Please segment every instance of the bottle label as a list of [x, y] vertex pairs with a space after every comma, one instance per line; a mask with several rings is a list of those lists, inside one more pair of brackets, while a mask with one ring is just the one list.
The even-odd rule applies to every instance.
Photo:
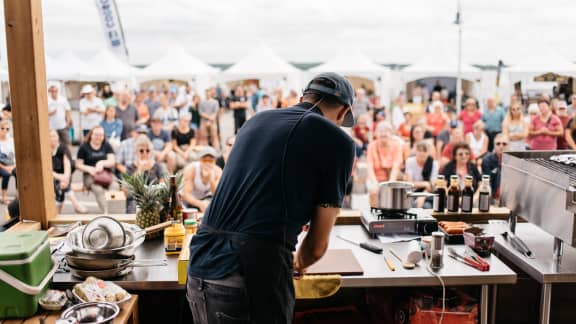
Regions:
[[480, 193], [479, 202], [479, 210], [485, 212], [489, 211], [490, 205], [490, 195], [487, 193]]
[[466, 211], [468, 212], [472, 211], [472, 197], [468, 196], [464, 196], [462, 199], [462, 211]]
[[454, 211], [458, 208], [453, 206], [457, 205], [455, 203], [455, 197], [453, 195], [449, 195], [447, 199], [448, 205], [448, 209], [452, 211]]
[[439, 208], [439, 200], [440, 200], [439, 196], [434, 196], [433, 201], [433, 210], [436, 211], [440, 211]]

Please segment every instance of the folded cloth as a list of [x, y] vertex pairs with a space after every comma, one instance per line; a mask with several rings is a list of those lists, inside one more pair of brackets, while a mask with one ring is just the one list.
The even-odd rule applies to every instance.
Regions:
[[341, 275], [306, 275], [300, 279], [294, 280], [293, 279], [296, 299], [319, 299], [329, 297], [335, 294], [340, 289], [342, 282]]

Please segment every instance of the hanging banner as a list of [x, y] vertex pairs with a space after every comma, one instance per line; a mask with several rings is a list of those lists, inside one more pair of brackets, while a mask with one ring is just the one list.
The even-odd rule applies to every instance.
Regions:
[[115, 0], [95, 0], [96, 4], [103, 26], [107, 42], [112, 52], [123, 59], [128, 60], [128, 52], [126, 43], [119, 14]]

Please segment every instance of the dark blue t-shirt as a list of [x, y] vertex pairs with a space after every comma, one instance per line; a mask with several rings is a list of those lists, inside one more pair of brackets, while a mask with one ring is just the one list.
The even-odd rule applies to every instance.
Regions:
[[[349, 135], [318, 113], [309, 111], [311, 104], [303, 103], [287, 109], [265, 111], [257, 114], [241, 128], [212, 201], [203, 218], [203, 223], [215, 229], [242, 233], [283, 244], [294, 249], [299, 234], [303, 225], [309, 222], [317, 206], [324, 204], [340, 207], [345, 193], [346, 185], [350, 177], [354, 158], [354, 143]], [[231, 241], [207, 232], [202, 227], [191, 241], [189, 275], [211, 279], [219, 279], [240, 270], [236, 244]], [[284, 178], [282, 182], [282, 160], [286, 145]], [[283, 199], [284, 194], [286, 198], [286, 205]]]

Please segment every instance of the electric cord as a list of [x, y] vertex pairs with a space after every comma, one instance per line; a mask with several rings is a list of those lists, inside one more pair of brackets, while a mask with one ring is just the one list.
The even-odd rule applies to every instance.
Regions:
[[432, 275], [438, 279], [442, 287], [442, 309], [440, 318], [438, 324], [442, 324], [444, 316], [445, 310], [446, 291], [446, 287], [444, 281], [440, 275], [439, 275], [431, 269], [430, 262], [428, 262], [428, 254], [425, 249], [426, 266], [426, 270]]

